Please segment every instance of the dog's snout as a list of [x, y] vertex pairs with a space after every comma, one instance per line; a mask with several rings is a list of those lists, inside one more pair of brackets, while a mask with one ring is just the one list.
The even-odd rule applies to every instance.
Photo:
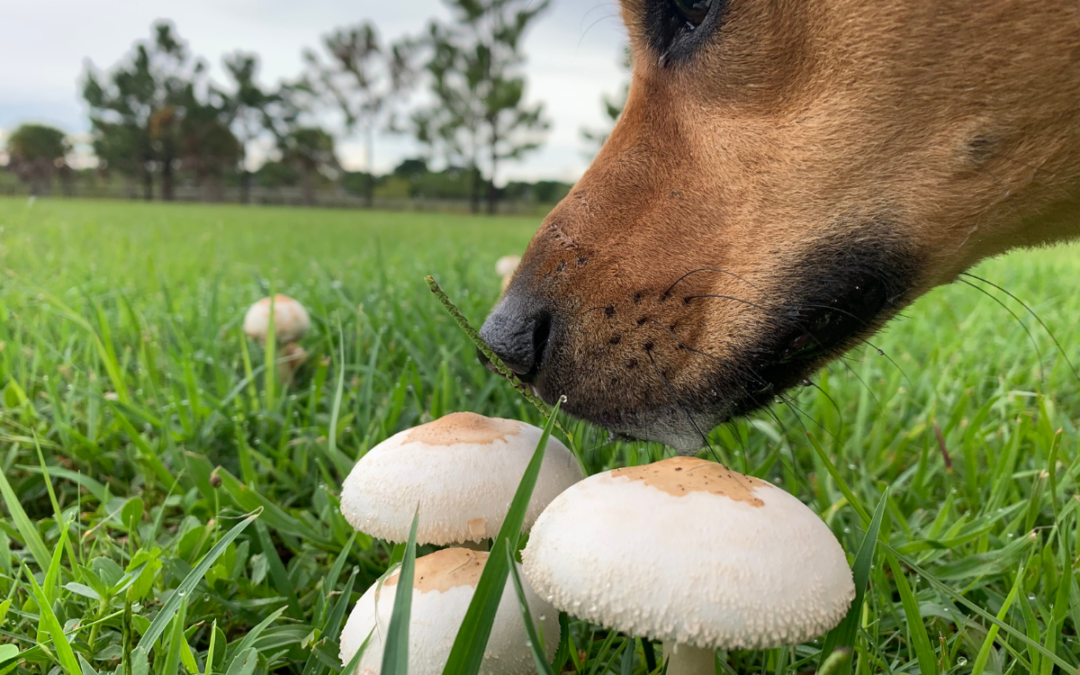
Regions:
[[525, 379], [530, 379], [540, 367], [551, 329], [551, 313], [533, 306], [508, 294], [499, 304], [485, 322], [479, 334], [513, 372]]

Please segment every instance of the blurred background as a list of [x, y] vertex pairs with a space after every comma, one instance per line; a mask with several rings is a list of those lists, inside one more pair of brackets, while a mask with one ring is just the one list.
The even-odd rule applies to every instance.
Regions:
[[389, 3], [335, 0], [294, 3], [281, 0], [195, 0], [184, 3], [56, 0], [38, 0], [5, 6], [0, 65], [0, 195], [38, 195], [472, 212], [539, 214], [563, 197], [587, 166], [621, 111], [629, 78], [626, 39], [616, 0], [423, 0]]

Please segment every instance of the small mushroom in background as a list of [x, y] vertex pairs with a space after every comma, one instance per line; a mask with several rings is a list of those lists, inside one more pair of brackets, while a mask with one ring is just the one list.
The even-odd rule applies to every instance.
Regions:
[[[294, 374], [305, 361], [307, 356], [305, 350], [297, 343], [310, 328], [310, 318], [305, 308], [297, 301], [287, 296], [279, 294], [274, 296], [273, 301], [275, 343], [277, 347], [277, 370], [280, 382], [290, 383]], [[270, 329], [271, 298], [263, 298], [252, 305], [245, 316], [243, 329], [246, 335], [265, 345]]]
[[[407, 541], [416, 508], [419, 503], [418, 544], [445, 545], [474, 543], [486, 545], [487, 540], [497, 536], [518, 486], [542, 436], [542, 430], [525, 422], [487, 417], [461, 411], [402, 432], [371, 449], [357, 463], [344, 482], [340, 511], [353, 527], [372, 536], [394, 542]], [[583, 478], [577, 460], [560, 441], [550, 436], [539, 476], [525, 516], [524, 530], [528, 530], [544, 508], [561, 492]]]
[[717, 463], [690, 457], [678, 457], [655, 463], [596, 474], [574, 485], [555, 499], [536, 521], [522, 556], [525, 576], [534, 590], [562, 611], [611, 629], [663, 641], [669, 675], [713, 675], [717, 649], [759, 649], [798, 644], [826, 633], [843, 619], [855, 595], [854, 580], [843, 549], [826, 524], [797, 498], [765, 481], [736, 473]]
[[[451, 547], [417, 559], [415, 568], [409, 634], [409, 672], [413, 675], [437, 675], [441, 674], [488, 557], [487, 553]], [[383, 640], [394, 606], [398, 573], [394, 572], [380, 585], [372, 585], [357, 602], [341, 633], [339, 655], [343, 665], [348, 664], [365, 640], [371, 637], [357, 667], [358, 675], [375, 675], [380, 672], [384, 646]], [[489, 675], [523, 675], [536, 672], [516, 593], [508, 578], [496, 616], [480, 672]], [[558, 613], [523, 582], [527, 603], [538, 632], [542, 635], [548, 660], [552, 659], [560, 640]]]
[[501, 285], [502, 291], [506, 290], [513, 275], [519, 265], [521, 260], [520, 256], [512, 255], [508, 255], [502, 257], [497, 260], [495, 267], [496, 272], [502, 279]]

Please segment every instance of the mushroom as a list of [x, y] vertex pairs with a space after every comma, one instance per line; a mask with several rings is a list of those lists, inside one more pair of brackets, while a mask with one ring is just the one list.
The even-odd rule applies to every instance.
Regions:
[[[279, 294], [274, 296], [273, 301], [275, 344], [281, 345], [277, 362], [277, 369], [280, 382], [290, 382], [295, 372], [306, 360], [307, 355], [304, 349], [296, 344], [310, 328], [310, 318], [304, 307], [297, 301], [287, 296]], [[243, 329], [246, 334], [264, 345], [268, 336], [271, 308], [271, 298], [263, 298], [252, 305], [245, 316]]]
[[691, 457], [677, 457], [648, 465], [614, 470], [589, 477], [559, 495], [538, 518], [522, 556], [525, 576], [535, 591], [559, 609], [611, 629], [664, 641], [669, 675], [713, 674], [716, 649], [757, 649], [802, 643], [835, 627], [845, 615], [855, 595], [852, 573], [840, 544], [825, 523], [798, 499], [765, 481], [736, 473], [717, 463]]
[[[458, 548], [450, 548], [416, 559], [409, 631], [409, 672], [414, 675], [441, 674], [488, 557], [487, 553]], [[368, 644], [356, 667], [359, 675], [376, 675], [380, 670], [384, 648], [383, 638], [394, 607], [398, 572], [393, 572], [379, 585], [370, 587], [356, 604], [341, 633], [339, 655], [343, 665], [348, 665], [366, 639]], [[511, 675], [536, 673], [516, 593], [508, 579], [497, 612], [480, 671], [488, 675]], [[537, 630], [542, 636], [548, 661], [552, 659], [560, 639], [560, 629], [556, 611], [523, 582], [527, 604]]]
[[513, 275], [520, 263], [521, 257], [514, 255], [507, 255], [498, 259], [495, 266], [496, 273], [502, 278], [502, 282], [501, 286], [503, 291], [506, 290]]
[[[278, 294], [273, 297], [275, 340], [281, 344], [290, 344], [299, 341], [310, 327], [310, 320], [307, 311], [299, 302], [285, 295]], [[264, 344], [268, 334], [272, 298], [263, 298], [251, 306], [245, 317], [243, 330], [246, 334]]]
[[[407, 541], [415, 510], [419, 504], [417, 543], [441, 546], [485, 541], [497, 535], [522, 477], [543, 433], [540, 428], [514, 420], [492, 418], [461, 411], [402, 432], [374, 447], [360, 459], [344, 482], [340, 511], [354, 528], [373, 536], [395, 542]], [[528, 529], [551, 499], [583, 477], [575, 458], [561, 442], [550, 436], [538, 479], [525, 515], [524, 530]]]

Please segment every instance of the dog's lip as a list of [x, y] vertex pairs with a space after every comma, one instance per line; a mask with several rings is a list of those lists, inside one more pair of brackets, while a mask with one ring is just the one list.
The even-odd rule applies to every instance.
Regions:
[[[534, 365], [532, 368], [527, 370], [508, 364], [503, 364], [525, 384], [531, 385], [538, 373], [538, 365]], [[478, 348], [477, 351], [477, 358], [484, 367], [496, 375], [503, 376], [498, 370], [493, 362]]]

